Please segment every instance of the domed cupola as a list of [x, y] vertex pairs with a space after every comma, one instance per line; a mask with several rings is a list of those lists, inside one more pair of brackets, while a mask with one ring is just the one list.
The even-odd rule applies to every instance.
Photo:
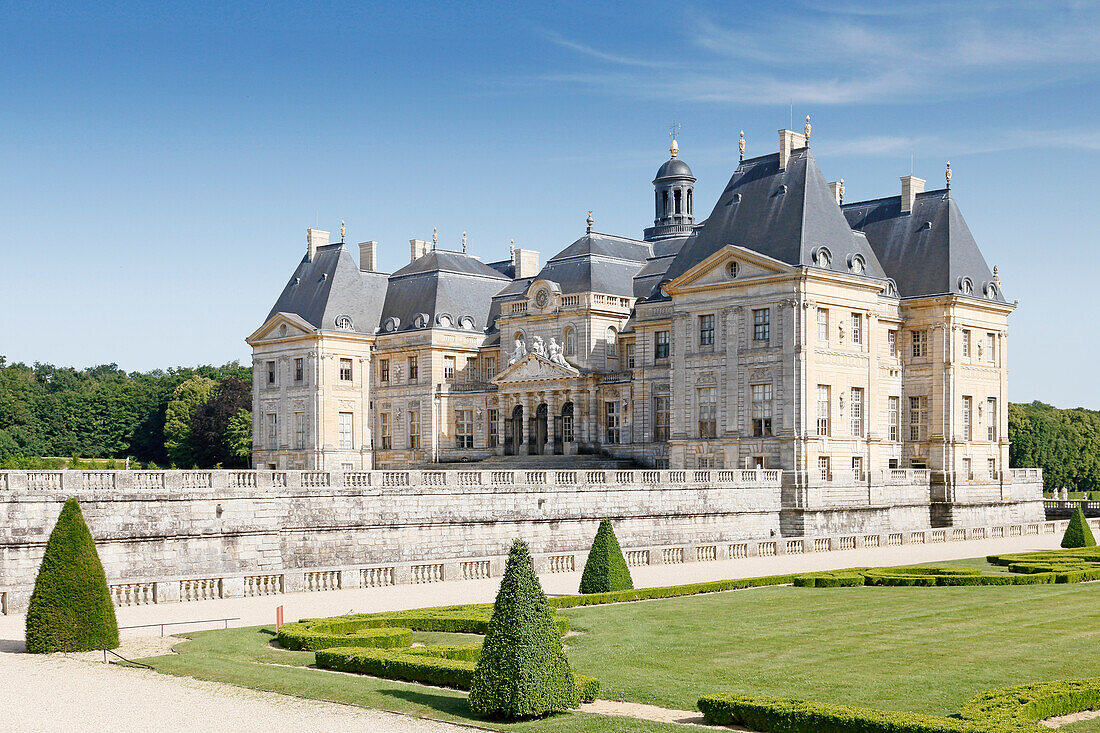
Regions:
[[644, 239], [649, 241], [678, 236], [686, 236], [691, 230], [694, 223], [694, 204], [693, 187], [696, 180], [689, 166], [678, 157], [679, 149], [677, 141], [673, 139], [670, 146], [670, 159], [661, 165], [653, 182], [655, 190], [655, 213], [654, 226], [644, 229]]

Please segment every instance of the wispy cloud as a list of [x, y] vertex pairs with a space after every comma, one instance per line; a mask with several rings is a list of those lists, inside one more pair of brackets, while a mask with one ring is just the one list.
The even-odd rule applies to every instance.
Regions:
[[916, 154], [922, 157], [956, 155], [1034, 149], [1075, 149], [1100, 151], [1100, 132], [1089, 130], [1065, 129], [1013, 129], [987, 130], [979, 137], [913, 136], [870, 136], [845, 139], [823, 139], [815, 147], [815, 152], [820, 156], [850, 157], [854, 156], [877, 157], [897, 157]]
[[670, 52], [647, 59], [552, 34], [546, 37], [592, 65], [548, 73], [541, 79], [587, 86], [607, 92], [679, 102], [773, 105], [793, 101], [823, 105], [868, 102], [879, 104], [939, 99], [1041, 87], [1062, 81], [1095, 76], [1100, 66], [1100, 6], [1092, 2], [1067, 3], [1054, 10], [1047, 4], [974, 2], [938, 5], [892, 4], [874, 13], [856, 5], [807, 5], [794, 15], [755, 16], [747, 22], [732, 22], [693, 12], [688, 19], [679, 42], [659, 45]]

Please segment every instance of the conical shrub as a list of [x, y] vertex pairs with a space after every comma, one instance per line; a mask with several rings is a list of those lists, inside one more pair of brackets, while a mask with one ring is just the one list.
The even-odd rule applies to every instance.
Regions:
[[1075, 548], [1096, 546], [1096, 542], [1085, 516], [1080, 506], [1076, 506], [1061, 542], [1061, 548]]
[[535, 573], [527, 544], [517, 538], [511, 549], [470, 689], [469, 704], [473, 713], [494, 719], [511, 720], [536, 717], [565, 710], [577, 704], [574, 676], [564, 653], [560, 632], [554, 622], [554, 615]]
[[75, 497], [65, 502], [47, 543], [26, 616], [26, 650], [32, 653], [49, 653], [59, 651], [82, 651], [98, 647], [116, 648], [119, 644], [117, 623], [104, 572], [91, 535]]
[[589, 552], [578, 591], [583, 594], [633, 589], [633, 584], [630, 572], [609, 519], [602, 519]]

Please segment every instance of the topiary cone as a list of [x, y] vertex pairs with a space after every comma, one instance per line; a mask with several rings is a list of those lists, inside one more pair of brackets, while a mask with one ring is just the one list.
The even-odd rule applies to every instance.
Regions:
[[589, 552], [578, 591], [583, 594], [633, 589], [630, 572], [609, 519], [602, 519]]
[[32, 653], [49, 653], [59, 651], [84, 651], [97, 647], [116, 648], [119, 644], [117, 623], [104, 572], [91, 535], [76, 499], [71, 497], [65, 503], [47, 542], [26, 617], [26, 650]]
[[1085, 516], [1079, 504], [1075, 509], [1071, 517], [1061, 543], [1062, 548], [1075, 548], [1096, 546], [1096, 542]]
[[512, 546], [470, 688], [469, 703], [471, 710], [478, 715], [503, 720], [530, 718], [566, 710], [576, 704], [575, 679], [564, 652], [560, 633], [554, 622], [553, 613], [534, 571], [527, 544], [518, 538]]

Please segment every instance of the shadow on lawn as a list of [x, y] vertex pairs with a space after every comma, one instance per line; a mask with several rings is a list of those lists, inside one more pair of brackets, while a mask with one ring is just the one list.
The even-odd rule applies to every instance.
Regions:
[[380, 694], [401, 699], [414, 704], [420, 705], [438, 712], [442, 712], [474, 722], [483, 720], [474, 715], [470, 709], [465, 695], [459, 696], [440, 694], [435, 692], [396, 688], [377, 690]]

